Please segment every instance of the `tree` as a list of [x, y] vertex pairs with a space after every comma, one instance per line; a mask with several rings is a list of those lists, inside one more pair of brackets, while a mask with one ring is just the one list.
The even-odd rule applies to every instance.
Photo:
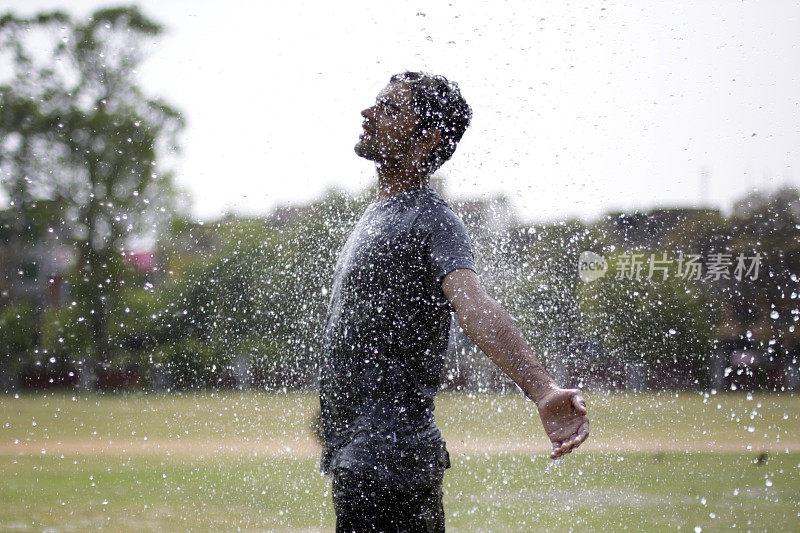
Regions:
[[[735, 204], [730, 222], [731, 239], [726, 251], [737, 266], [739, 257], [743, 257], [746, 265], [753, 269], [748, 272], [740, 271], [740, 275], [720, 280], [720, 295], [729, 310], [727, 319], [734, 327], [727, 331], [727, 340], [731, 345], [755, 349], [763, 355], [756, 385], [776, 387], [782, 382], [778, 376], [789, 367], [797, 367], [797, 354], [800, 350], [800, 332], [797, 327], [800, 320], [798, 308], [798, 278], [800, 274], [800, 240], [797, 235], [800, 228], [800, 190], [784, 187], [771, 193], [753, 192]], [[778, 381], [766, 378], [769, 373]]]
[[[621, 250], [605, 256], [608, 263], [607, 274], [599, 279], [581, 284], [578, 290], [578, 302], [584, 319], [582, 325], [586, 336], [595, 338], [613, 360], [625, 366], [629, 372], [628, 379], [635, 388], [642, 386], [650, 379], [681, 373], [685, 380], [681, 385], [690, 387], [707, 382], [709, 358], [715, 347], [716, 329], [720, 316], [719, 304], [708, 284], [678, 276], [673, 271], [649, 276], [646, 263], [640, 275], [627, 267], [634, 253], [648, 258], [651, 252], [647, 250]], [[675, 264], [675, 254], [666, 251], [669, 264]], [[663, 251], [655, 250], [656, 257], [664, 258]]]
[[604, 245], [607, 238], [599, 228], [586, 225], [577, 219], [533, 226], [527, 228], [527, 243], [520, 251], [518, 260], [522, 267], [518, 275], [514, 277], [507, 293], [503, 296], [508, 310], [517, 321], [518, 325], [533, 349], [539, 354], [559, 381], [567, 382], [579, 367], [585, 366], [582, 354], [585, 341], [582, 335], [580, 310], [576, 300], [579, 282], [578, 273], [578, 264], [581, 253], [588, 250], [598, 250]]
[[152, 301], [140, 300], [141, 306], [131, 312], [143, 317], [137, 327], [120, 330], [120, 344], [150, 360], [157, 372], [164, 372], [167, 382], [176, 387], [231, 384], [246, 385], [248, 381], [271, 387], [308, 386], [316, 377], [316, 362], [329, 297], [328, 292], [337, 254], [356, 219], [365, 209], [369, 192], [354, 199], [341, 192], [329, 191], [325, 196], [307, 205], [281, 208], [267, 219], [226, 216], [217, 223], [196, 224], [176, 218], [171, 234], [163, 233], [160, 247], [169, 275]]
[[179, 113], [163, 102], [145, 97], [137, 84], [136, 71], [144, 56], [143, 44], [161, 33], [162, 27], [145, 17], [136, 7], [97, 10], [85, 23], [58, 11], [25, 19], [8, 14], [0, 18], [0, 57], [12, 66], [9, 78], [0, 82], [0, 169], [3, 187], [17, 216], [20, 232], [32, 205], [46, 199], [61, 206], [60, 216], [49, 220], [78, 252], [75, 299], [82, 315], [90, 326], [94, 361], [107, 361], [110, 351], [106, 322], [121, 282], [122, 256], [128, 238], [151, 228], [170, 215], [174, 194], [171, 177], [158, 163], [176, 151], [176, 135], [184, 125]]

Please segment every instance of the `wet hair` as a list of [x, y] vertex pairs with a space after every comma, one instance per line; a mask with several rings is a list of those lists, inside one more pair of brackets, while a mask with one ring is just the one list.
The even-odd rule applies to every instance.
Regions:
[[432, 150], [429, 159], [426, 163], [428, 174], [432, 173], [451, 157], [469, 124], [472, 116], [472, 111], [460, 92], [458, 85], [442, 76], [419, 72], [406, 71], [392, 76], [389, 83], [407, 83], [412, 91], [412, 108], [420, 119], [417, 132], [434, 128], [441, 131], [441, 140]]

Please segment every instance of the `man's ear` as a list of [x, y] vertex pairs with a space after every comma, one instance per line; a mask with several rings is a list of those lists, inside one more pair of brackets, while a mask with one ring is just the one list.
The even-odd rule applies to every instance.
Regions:
[[424, 161], [428, 159], [434, 147], [437, 146], [441, 139], [441, 130], [434, 128], [429, 129], [423, 129], [417, 130], [414, 134], [414, 136], [417, 140], [414, 145], [413, 150], [419, 160]]
[[420, 135], [422, 143], [424, 144], [429, 153], [434, 147], [438, 145], [441, 139], [441, 131], [437, 128], [433, 128], [421, 131], [420, 130]]

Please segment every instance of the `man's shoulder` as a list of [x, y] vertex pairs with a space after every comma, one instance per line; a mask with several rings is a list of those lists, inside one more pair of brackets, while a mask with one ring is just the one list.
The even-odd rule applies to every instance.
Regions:
[[421, 195], [420, 201], [418, 205], [419, 215], [416, 222], [424, 228], [431, 229], [456, 225], [464, 227], [462, 219], [454, 210], [447, 201], [440, 196], [434, 189], [427, 189], [425, 194]]
[[427, 205], [433, 205], [441, 207], [450, 208], [449, 204], [446, 201], [436, 190], [429, 187], [423, 189], [422, 197]]

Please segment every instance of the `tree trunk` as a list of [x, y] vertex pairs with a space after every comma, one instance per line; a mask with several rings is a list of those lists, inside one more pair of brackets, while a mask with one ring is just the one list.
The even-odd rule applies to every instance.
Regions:
[[[88, 235], [83, 247], [83, 267], [89, 271], [85, 277], [89, 280], [88, 293], [88, 301], [91, 307], [89, 317], [92, 339], [93, 357], [95, 363], [108, 361], [108, 345], [106, 321], [107, 317], [105, 299], [108, 288], [102, 270], [103, 257], [95, 247], [95, 241], [97, 237], [96, 216], [98, 208], [97, 203], [93, 198], [89, 203], [86, 219], [88, 230]], [[97, 172], [95, 165], [90, 165], [90, 175]], [[92, 183], [96, 182], [92, 178]]]
[[86, 301], [89, 305], [87, 320], [89, 324], [91, 335], [91, 348], [81, 363], [79, 384], [82, 389], [92, 389], [95, 385], [95, 368], [98, 363], [109, 361], [109, 350], [107, 334], [107, 322], [104, 285], [105, 281], [102, 275], [101, 266], [102, 258], [91, 247], [92, 231], [90, 231], [87, 242], [81, 243], [81, 261], [80, 266], [86, 286]]

